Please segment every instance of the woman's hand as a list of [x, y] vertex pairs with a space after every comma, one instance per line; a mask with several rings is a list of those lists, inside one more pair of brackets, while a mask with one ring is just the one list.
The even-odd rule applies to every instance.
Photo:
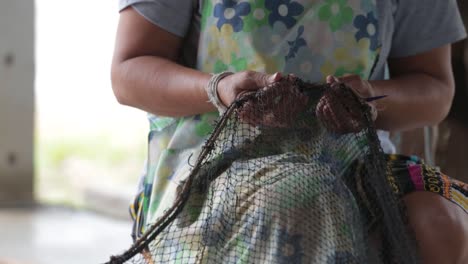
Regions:
[[238, 98], [242, 93], [255, 91], [261, 89], [270, 85], [282, 79], [281, 73], [270, 74], [272, 75], [253, 71], [244, 71], [237, 73], [224, 77], [218, 84], [217, 90], [219, 97], [224, 105], [228, 106]]
[[[361, 79], [361, 77], [357, 75], [346, 75], [342, 77], [328, 76], [326, 80], [328, 84], [338, 83], [342, 83], [351, 88], [352, 91], [359, 97], [363, 99], [369, 98], [377, 96], [372, 85], [371, 85], [369, 81]], [[377, 112], [377, 101], [367, 102], [370, 107], [371, 115], [372, 115], [372, 119], [374, 122], [377, 118], [378, 113]]]
[[289, 76], [265, 88], [258, 92], [255, 97], [252, 98], [245, 102], [239, 112], [239, 116], [243, 121], [255, 126], [259, 126], [273, 128], [290, 128], [293, 126], [297, 127], [300, 114], [303, 113], [307, 106], [309, 100], [308, 96], [303, 94], [294, 83], [293, 76]]
[[[332, 91], [326, 92], [322, 99], [318, 103], [316, 110], [317, 117], [330, 131], [341, 134], [348, 133], [357, 132], [363, 129], [363, 115], [359, 102], [353, 100], [349, 100], [345, 97], [340, 95], [340, 88], [339, 84], [344, 84], [349, 87], [357, 96], [363, 99], [375, 96], [372, 85], [368, 81], [362, 80], [358, 75], [348, 75], [339, 78], [334, 76], [328, 76], [326, 80], [331, 86]], [[368, 104], [370, 108], [372, 121], [375, 121], [377, 117], [376, 107], [374, 102], [369, 102]]]
[[242, 121], [254, 126], [279, 127], [290, 127], [294, 122], [298, 114], [303, 111], [309, 99], [296, 88], [292, 86], [292, 81], [296, 78], [292, 75], [284, 76], [280, 73], [276, 73], [271, 75], [252, 71], [246, 71], [231, 75], [222, 79], [218, 85], [218, 94], [222, 102], [227, 106], [243, 94], [249, 92], [258, 92], [257, 96], [250, 99], [244, 103], [238, 112], [239, 116]]
[[371, 97], [376, 96], [376, 95], [372, 86], [369, 82], [370, 81], [362, 80], [360, 76], [356, 75], [344, 75], [346, 76], [339, 77], [331, 76], [327, 76], [326, 81], [328, 84], [341, 83], [345, 84], [346, 85], [352, 89], [359, 97], [363, 98], [367, 98]]

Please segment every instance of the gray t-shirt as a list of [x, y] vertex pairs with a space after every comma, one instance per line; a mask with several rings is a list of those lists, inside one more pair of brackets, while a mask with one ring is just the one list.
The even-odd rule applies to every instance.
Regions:
[[[379, 19], [379, 37], [382, 44], [381, 51], [371, 79], [376, 80], [381, 80], [386, 78], [386, 67], [388, 58], [394, 58], [405, 57], [422, 53], [441, 46], [463, 39], [466, 35], [462, 20], [455, 0], [376, 0]], [[201, 0], [119, 0], [119, 10], [131, 6], [146, 19], [165, 30], [185, 39], [180, 62], [192, 68], [195, 64], [200, 23]], [[388, 137], [388, 132], [378, 131], [382, 146], [385, 152], [394, 154], [395, 150]]]

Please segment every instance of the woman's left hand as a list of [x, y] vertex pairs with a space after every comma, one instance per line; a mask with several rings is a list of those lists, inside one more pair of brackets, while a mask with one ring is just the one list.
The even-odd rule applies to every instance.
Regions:
[[[339, 100], [343, 98], [326, 98], [326, 94], [320, 101], [317, 106], [316, 113], [318, 118], [326, 125], [328, 129], [336, 133], [342, 134], [346, 133], [357, 132], [363, 129], [362, 118], [362, 114], [360, 108], [357, 106], [347, 104], [353, 103], [346, 100]], [[375, 96], [373, 86], [367, 81], [362, 79], [357, 75], [347, 75], [342, 77], [328, 76], [326, 80], [332, 87], [333, 89], [337, 89], [339, 84], [344, 84], [350, 88], [357, 96], [363, 99]], [[366, 103], [370, 106], [371, 116], [372, 120], [375, 121], [377, 117], [377, 114], [375, 102], [370, 102]], [[339, 91], [335, 91], [338, 93], [337, 97], [339, 96]]]
[[346, 85], [352, 89], [359, 97], [363, 98], [367, 98], [375, 96], [374, 90], [372, 86], [369, 81], [365, 80], [364, 80], [358, 75], [345, 75], [341, 77], [331, 76], [327, 76], [326, 81], [328, 84], [341, 83], [345, 84]]

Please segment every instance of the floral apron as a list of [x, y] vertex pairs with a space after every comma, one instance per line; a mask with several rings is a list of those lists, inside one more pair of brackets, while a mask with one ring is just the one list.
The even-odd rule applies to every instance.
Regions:
[[[201, 28], [197, 62], [197, 68], [202, 71], [211, 72], [251, 70], [270, 73], [276, 72], [291, 73], [305, 80], [313, 82], [323, 82], [327, 75], [359, 74], [363, 79], [368, 79], [377, 60], [380, 49], [378, 19], [375, 0], [238, 0], [201, 0]], [[217, 112], [176, 119], [149, 115], [150, 125], [147, 164], [142, 180], [140, 191], [130, 209], [135, 222], [133, 234], [137, 237], [142, 234], [147, 226], [155, 222], [174, 201], [177, 189], [188, 174], [207, 136], [212, 130], [212, 125], [218, 116]]]

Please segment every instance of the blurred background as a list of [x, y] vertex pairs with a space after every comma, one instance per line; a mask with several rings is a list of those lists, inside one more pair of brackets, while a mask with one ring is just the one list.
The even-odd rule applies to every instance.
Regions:
[[[103, 263], [112, 254], [118, 253], [129, 246], [131, 225], [127, 207], [135, 191], [146, 153], [147, 126], [145, 113], [118, 104], [114, 98], [110, 82], [110, 66], [118, 15], [117, 0], [95, 1], [91, 6], [67, 0], [17, 0], [13, 1], [0, 1], [0, 264]], [[400, 153], [421, 155], [429, 162], [439, 165], [447, 174], [468, 181], [468, 98], [468, 45], [466, 41], [454, 45], [452, 58], [457, 86], [456, 97], [449, 117], [441, 125], [392, 135], [399, 147]], [[464, 18], [468, 22], [468, 7], [466, 1], [459, 1]]]
[[118, 104], [113, 95], [110, 82], [110, 66], [114, 40], [118, 19], [117, 0], [95, 1], [90, 5], [64, 0], [16, 0], [12, 1], [0, 1], [0, 206], [0, 263], [103, 263], [112, 254], [119, 253], [130, 245], [131, 222], [128, 216], [128, 206], [136, 189], [137, 182], [143, 167], [146, 150], [147, 126], [145, 113]]

